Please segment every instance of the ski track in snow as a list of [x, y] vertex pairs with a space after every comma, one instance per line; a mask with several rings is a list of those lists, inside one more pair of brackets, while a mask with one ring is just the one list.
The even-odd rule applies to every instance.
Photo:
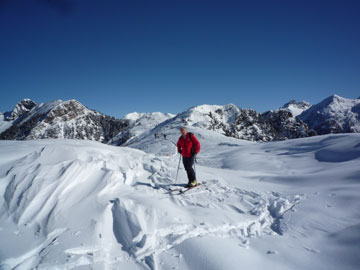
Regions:
[[[195, 239], [208, 239], [212, 238], [236, 240], [243, 249], [251, 247], [250, 239], [268, 236], [287, 237], [290, 229], [292, 238], [308, 237], [308, 230], [293, 227], [289, 217], [295, 218], [298, 204], [321, 194], [306, 194], [296, 190], [289, 192], [285, 179], [297, 179], [296, 173], [302, 170], [309, 174], [317, 172], [309, 163], [318, 162], [317, 171], [323, 172], [319, 165], [352, 163], [360, 157], [358, 143], [353, 149], [348, 147], [347, 138], [359, 143], [358, 137], [351, 135], [342, 139], [338, 136], [328, 136], [324, 139], [314, 138], [259, 145], [251, 144], [237, 145], [235, 139], [221, 145], [217, 144], [216, 156], [221, 162], [215, 164], [210, 152], [205, 152], [203, 159], [199, 161], [198, 174], [202, 176], [202, 185], [181, 195], [170, 194], [167, 189], [172, 185], [178, 162], [177, 155], [159, 157], [134, 149], [113, 147], [94, 142], [67, 140], [50, 140], [19, 142], [1, 142], [0, 167], [0, 193], [1, 197], [0, 224], [0, 236], [9, 246], [8, 250], [1, 244], [1, 269], [71, 269], [85, 267], [97, 269], [169, 269], [171, 263], [178, 262], [175, 268], [192, 267], [185, 263], [180, 251], [182, 247], [190, 244]], [[327, 197], [329, 204], [324, 208], [331, 208], [331, 199], [339, 197], [334, 189]], [[322, 253], [317, 248], [304, 244], [304, 250], [316, 254]], [[267, 255], [278, 256], [278, 250], [266, 250]], [[247, 153], [248, 160], [244, 159], [234, 147]], [[286, 156], [299, 160], [295, 167]], [[182, 170], [178, 181], [185, 182], [185, 175]], [[257, 169], [251, 167], [262, 162], [264, 166]], [[305, 176], [301, 181], [308, 181]]]

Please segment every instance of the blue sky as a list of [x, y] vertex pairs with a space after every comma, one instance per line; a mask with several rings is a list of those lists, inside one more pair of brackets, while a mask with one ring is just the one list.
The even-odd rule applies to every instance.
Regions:
[[109, 115], [120, 117], [129, 112], [150, 112], [157, 111], [177, 113], [195, 105], [233, 103], [243, 108], [251, 108], [261, 112], [279, 107], [291, 99], [304, 100], [314, 104], [335, 93], [343, 97], [354, 98], [360, 96], [360, 1], [348, 1], [312, 0], [256, 1], [144, 0], [115, 1], [105, 0], [0, 0], [0, 111], [9, 111], [21, 99], [30, 98], [38, 103], [61, 99], [77, 99], [88, 107]]

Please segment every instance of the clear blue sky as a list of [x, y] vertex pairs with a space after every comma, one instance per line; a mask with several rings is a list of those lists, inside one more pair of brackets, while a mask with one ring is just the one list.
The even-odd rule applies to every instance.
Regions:
[[243, 108], [251, 108], [261, 112], [279, 107], [291, 99], [304, 100], [315, 103], [334, 93], [347, 98], [357, 98], [360, 94], [360, 1], [330, 0], [243, 1], [177, 0], [112, 1], [106, 0], [0, 0], [0, 111], [9, 111], [21, 99], [30, 98], [38, 103], [61, 99], [77, 99], [85, 105], [106, 114], [118, 117], [133, 111], [144, 112], [159, 111], [177, 113], [195, 105], [233, 103]]

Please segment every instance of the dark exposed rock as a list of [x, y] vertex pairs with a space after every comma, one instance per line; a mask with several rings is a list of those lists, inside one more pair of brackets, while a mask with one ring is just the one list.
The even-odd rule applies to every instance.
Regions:
[[269, 111], [262, 114], [259, 113], [254, 110], [236, 108], [238, 109], [233, 111], [233, 116], [228, 118], [228, 122], [219, 121], [219, 116], [224, 115], [225, 111], [218, 109], [214, 113], [210, 112], [208, 115], [211, 120], [209, 129], [216, 130], [222, 130], [226, 136], [253, 141], [265, 141], [282, 140], [312, 136], [316, 134], [316, 132], [309, 130], [306, 124], [298, 118], [293, 116], [291, 112], [286, 110]]

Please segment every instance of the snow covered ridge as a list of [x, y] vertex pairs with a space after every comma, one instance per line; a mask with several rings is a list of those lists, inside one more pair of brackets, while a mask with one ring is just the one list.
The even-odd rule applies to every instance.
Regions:
[[317, 104], [312, 106], [298, 116], [311, 128], [315, 130], [318, 134], [341, 133], [360, 133], [360, 99], [349, 99], [343, 98], [337, 95], [332, 96], [327, 98], [321, 102]]
[[16, 105], [11, 115], [19, 115], [17, 119], [13, 121], [10, 127], [0, 134], [0, 139], [15, 140], [41, 139], [48, 138], [88, 139], [103, 142], [107, 142], [121, 131], [128, 129], [129, 125], [128, 121], [113, 118], [87, 108], [79, 102], [75, 100], [71, 100], [65, 101], [59, 100], [47, 103], [43, 103], [36, 105], [28, 100], [25, 101], [33, 105], [30, 110], [20, 110], [23, 106], [18, 104], [24, 104], [24, 100]]

